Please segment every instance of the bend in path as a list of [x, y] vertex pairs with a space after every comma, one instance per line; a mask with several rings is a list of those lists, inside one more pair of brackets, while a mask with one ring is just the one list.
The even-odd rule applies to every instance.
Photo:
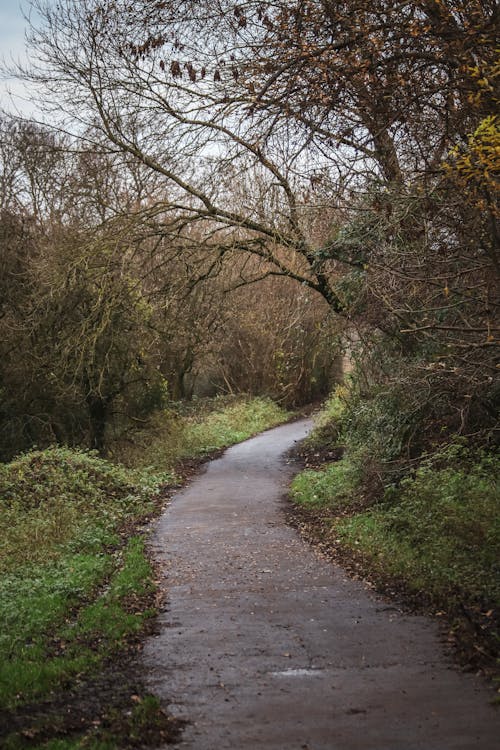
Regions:
[[159, 522], [152, 544], [163, 565], [168, 604], [160, 619], [161, 633], [146, 643], [144, 657], [150, 689], [169, 704], [172, 713], [189, 721], [179, 746], [183, 750], [496, 750], [500, 747], [500, 716], [489, 704], [489, 693], [477, 678], [457, 672], [443, 656], [435, 625], [421, 617], [405, 616], [373, 594], [360, 582], [350, 580], [342, 569], [322, 559], [285, 523], [282, 498], [291, 475], [281, 455], [308, 432], [311, 423], [305, 421], [276, 428], [228, 450], [186, 489], [177, 494]]

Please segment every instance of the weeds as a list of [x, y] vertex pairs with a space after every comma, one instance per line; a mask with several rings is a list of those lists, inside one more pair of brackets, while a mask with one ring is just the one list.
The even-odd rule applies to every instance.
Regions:
[[[360, 449], [368, 435], [384, 426], [369, 416], [368, 410], [356, 416], [357, 426], [353, 422], [353, 403], [345, 409], [338, 393], [326, 406], [308, 442], [313, 457], [328, 455], [321, 447], [344, 444], [343, 458], [297, 475], [292, 484], [291, 497], [295, 504], [305, 509], [305, 523], [312, 535], [348, 565], [352, 563], [383, 585], [398, 589], [414, 601], [449, 613], [460, 633], [460, 647], [472, 662], [481, 653], [488, 669], [493, 668], [500, 640], [496, 623], [500, 607], [500, 461], [498, 457], [461, 439], [439, 445], [430, 454], [421, 454], [417, 460], [383, 463], [395, 453], [386, 446], [393, 445], [392, 438], [382, 435], [373, 443], [375, 456]], [[311, 454], [305, 450], [306, 461]]]
[[289, 414], [268, 398], [254, 398], [250, 400], [240, 397], [221, 397], [204, 401], [194, 401], [190, 405], [179, 404], [175, 407], [155, 415], [147, 429], [136, 433], [133, 444], [116, 443], [113, 450], [115, 459], [130, 467], [146, 467], [158, 471], [174, 472], [176, 464], [183, 459], [205, 455], [246, 439], [252, 435], [286, 421]]
[[203, 421], [192, 420], [186, 425], [184, 451], [187, 455], [198, 455], [208, 453], [234, 443], [240, 442], [255, 434], [285, 421], [289, 414], [269, 399], [263, 398], [254, 398], [251, 402], [241, 401], [221, 411], [215, 411], [208, 415]]
[[109, 715], [103, 714], [96, 727], [95, 716], [78, 717], [75, 737], [66, 736], [65, 712], [57, 721], [52, 713], [43, 714], [43, 701], [64, 702], [65, 687], [96, 679], [111, 656], [122, 659], [125, 645], [140, 635], [155, 613], [151, 603], [154, 599], [153, 572], [137, 529], [159, 506], [157, 495], [159, 487], [174, 480], [176, 463], [184, 457], [206, 454], [285, 420], [287, 414], [265, 398], [250, 401], [217, 399], [207, 408], [186, 407], [157, 416], [158, 428], [151, 436], [142, 435], [126, 456], [132, 468], [100, 459], [93, 453], [57, 447], [25, 454], [0, 468], [0, 745], [13, 750], [38, 747], [47, 750], [69, 750], [82, 747], [88, 750], [112, 750], [151, 735], [151, 744], [178, 731], [173, 721], [162, 712], [155, 698], [142, 694], [124, 695]]
[[321, 470], [306, 470], [300, 473], [293, 481], [291, 487], [291, 495], [293, 500], [300, 505], [326, 507], [340, 511], [344, 511], [357, 503], [359, 486], [361, 477], [359, 467], [345, 459], [331, 464]]
[[417, 591], [423, 589], [434, 597], [455, 597], [466, 600], [480, 598], [500, 607], [500, 518], [498, 512], [500, 462], [492, 457], [479, 456], [475, 462], [469, 457], [468, 466], [444, 465], [451, 457], [444, 451], [423, 462], [413, 477], [408, 477], [398, 486], [387, 489], [383, 504], [364, 513], [338, 522], [337, 531], [343, 543], [362, 551], [378, 566], [382, 566], [393, 575], [404, 577], [410, 588]]

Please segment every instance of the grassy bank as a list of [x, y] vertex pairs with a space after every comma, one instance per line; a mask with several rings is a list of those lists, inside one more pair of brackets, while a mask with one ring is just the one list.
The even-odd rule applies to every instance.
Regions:
[[242, 441], [257, 433], [281, 423], [290, 417], [288, 413], [268, 398], [247, 399], [240, 396], [210, 398], [175, 404], [172, 408], [156, 414], [144, 430], [136, 430], [131, 441], [121, 438], [113, 445], [112, 452], [113, 459], [129, 467], [168, 471], [175, 477], [175, 471], [183, 460], [206, 456], [228, 446]]
[[[498, 458], [482, 451], [472, 451], [463, 440], [443, 445], [430, 454], [422, 457], [413, 469], [395, 478], [389, 471], [377, 482], [368, 456], [346, 449], [338, 460], [322, 462], [326, 446], [331, 452], [342, 440], [338, 400], [336, 405], [329, 404], [316, 429], [303, 449], [305, 459], [311, 466], [297, 476], [292, 485], [291, 496], [306, 529], [325, 549], [348, 565], [353, 563], [359, 571], [406, 600], [449, 618], [451, 635], [470, 663], [494, 670], [498, 662], [498, 615], [500, 607], [500, 521], [499, 507], [500, 487], [500, 462]], [[328, 411], [334, 411], [333, 419], [328, 418]]]
[[145, 522], [158, 512], [165, 501], [164, 485], [179, 481], [179, 461], [204, 455], [286, 419], [286, 414], [269, 401], [259, 399], [203, 403], [158, 416], [154, 431], [140, 434], [120, 450], [129, 467], [81, 451], [58, 448], [32, 452], [0, 467], [0, 746], [13, 750], [20, 748], [94, 748], [135, 747], [150, 737], [151, 744], [160, 744], [175, 736], [179, 726], [163, 713], [156, 700], [145, 692], [139, 676], [134, 672], [133, 657], [139, 639], [153, 625], [155, 613], [155, 575], [145, 549], [143, 529]]

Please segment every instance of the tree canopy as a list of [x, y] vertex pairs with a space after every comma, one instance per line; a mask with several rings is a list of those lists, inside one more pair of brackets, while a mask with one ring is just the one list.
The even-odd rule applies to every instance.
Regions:
[[[95, 225], [122, 221], [128, 235], [157, 247], [156, 254], [189, 269], [189, 289], [232, 268], [225, 281], [232, 289], [282, 275], [321, 296], [362, 346], [365, 367], [372, 355], [379, 359], [381, 340], [394, 353], [421, 395], [423, 410], [452, 413], [456, 430], [474, 430], [478, 424], [491, 424], [497, 381], [498, 245], [498, 6], [491, 0], [357, 0], [347, 3], [324, 0], [260, 2], [140, 0], [63, 0], [55, 5], [35, 0], [39, 21], [29, 34], [31, 65], [23, 74], [40, 88], [49, 116], [88, 145], [81, 167], [90, 184], [103, 179], [110, 162], [124, 164], [125, 173], [110, 204], [93, 204]], [[43, 202], [43, 191], [33, 170], [32, 198]], [[370, 378], [385, 379], [374, 363]]]

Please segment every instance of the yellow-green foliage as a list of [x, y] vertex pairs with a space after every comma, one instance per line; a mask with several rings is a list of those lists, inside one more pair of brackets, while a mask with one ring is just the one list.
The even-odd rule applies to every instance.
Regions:
[[497, 115], [490, 115], [481, 120], [475, 131], [468, 136], [468, 144], [463, 147], [456, 146], [451, 152], [448, 160], [444, 166], [446, 173], [460, 185], [471, 197], [477, 207], [483, 210], [487, 208], [498, 213], [497, 199], [499, 192], [498, 174], [500, 173], [500, 138], [499, 119]]
[[304, 442], [304, 445], [311, 450], [338, 447], [341, 440], [340, 435], [343, 415], [344, 415], [349, 394], [348, 386], [338, 385], [322, 406], [321, 410], [314, 416], [314, 428]]
[[290, 414], [269, 398], [220, 397], [203, 401], [194, 401], [191, 405], [181, 404], [175, 409], [170, 409], [157, 414], [147, 429], [134, 435], [131, 443], [115, 445], [114, 456], [128, 466], [141, 467], [151, 467], [156, 470], [165, 471], [173, 470], [177, 462], [187, 457], [199, 456], [244, 440], [252, 435], [286, 421]]

